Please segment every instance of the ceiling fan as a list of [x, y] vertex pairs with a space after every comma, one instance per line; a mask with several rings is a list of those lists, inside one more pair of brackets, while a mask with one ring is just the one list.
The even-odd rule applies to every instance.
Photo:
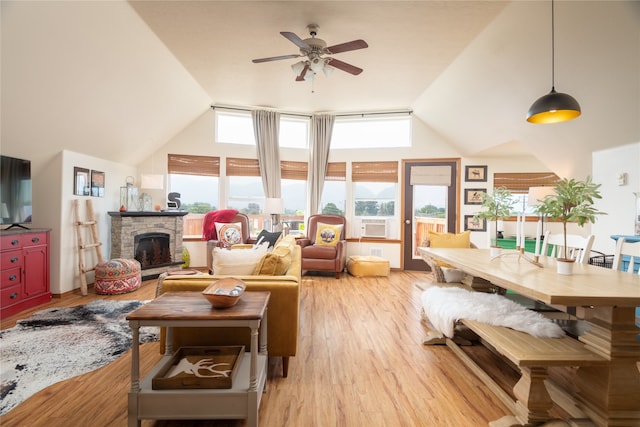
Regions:
[[300, 48], [300, 54], [294, 54], [263, 58], [253, 59], [252, 63], [258, 63], [303, 57], [307, 58], [291, 66], [296, 76], [296, 81], [312, 80], [317, 73], [322, 72], [327, 76], [336, 68], [354, 75], [359, 75], [363, 69], [331, 57], [325, 56], [359, 49], [367, 48], [368, 44], [363, 40], [360, 39], [327, 47], [325, 41], [316, 37], [319, 26], [315, 24], [311, 24], [307, 26], [311, 37], [304, 40], [292, 32], [281, 32], [279, 33]]

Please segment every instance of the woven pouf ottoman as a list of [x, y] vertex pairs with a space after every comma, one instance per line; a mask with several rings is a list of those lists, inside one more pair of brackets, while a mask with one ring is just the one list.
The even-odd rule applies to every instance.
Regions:
[[140, 263], [134, 259], [121, 259], [117, 258], [111, 260], [98, 263], [95, 268], [95, 276], [94, 289], [97, 294], [106, 295], [110, 295], [121, 294], [134, 291], [140, 287], [142, 282]]
[[347, 263], [347, 270], [351, 275], [359, 277], [389, 276], [390, 266], [389, 260], [375, 256], [359, 256], [353, 255], [348, 258]]

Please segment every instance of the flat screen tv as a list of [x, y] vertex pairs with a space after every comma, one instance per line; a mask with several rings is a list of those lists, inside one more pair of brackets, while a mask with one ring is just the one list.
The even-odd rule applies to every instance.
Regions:
[[25, 228], [22, 224], [30, 224], [32, 221], [32, 195], [31, 162], [28, 160], [1, 155], [0, 157], [0, 225], [19, 226]]

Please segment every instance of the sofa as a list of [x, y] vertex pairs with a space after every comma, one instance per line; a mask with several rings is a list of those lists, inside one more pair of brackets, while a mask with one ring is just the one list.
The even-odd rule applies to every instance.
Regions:
[[[295, 242], [294, 236], [288, 236], [277, 243], [272, 252], [282, 251], [285, 246], [290, 252], [290, 263], [283, 274], [275, 275], [268, 274], [246, 275], [214, 275], [210, 274], [174, 275], [163, 274], [159, 277], [157, 285], [157, 296], [167, 292], [202, 291], [213, 282], [224, 277], [233, 277], [243, 280], [246, 285], [245, 292], [258, 291], [270, 291], [268, 308], [267, 348], [270, 357], [282, 357], [283, 377], [288, 376], [289, 357], [296, 356], [299, 324], [299, 293], [301, 278], [301, 249]], [[248, 328], [176, 328], [174, 332], [173, 349], [183, 346], [237, 345], [244, 345], [249, 349], [250, 337]], [[161, 334], [160, 352], [165, 353], [165, 335], [163, 330]]]

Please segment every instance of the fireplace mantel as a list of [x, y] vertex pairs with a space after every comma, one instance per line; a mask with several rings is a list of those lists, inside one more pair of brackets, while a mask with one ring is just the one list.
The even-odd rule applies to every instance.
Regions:
[[157, 217], [165, 217], [184, 216], [189, 213], [185, 211], [127, 211], [123, 212], [115, 211], [108, 211], [108, 215], [112, 217], [144, 217], [148, 216]]

